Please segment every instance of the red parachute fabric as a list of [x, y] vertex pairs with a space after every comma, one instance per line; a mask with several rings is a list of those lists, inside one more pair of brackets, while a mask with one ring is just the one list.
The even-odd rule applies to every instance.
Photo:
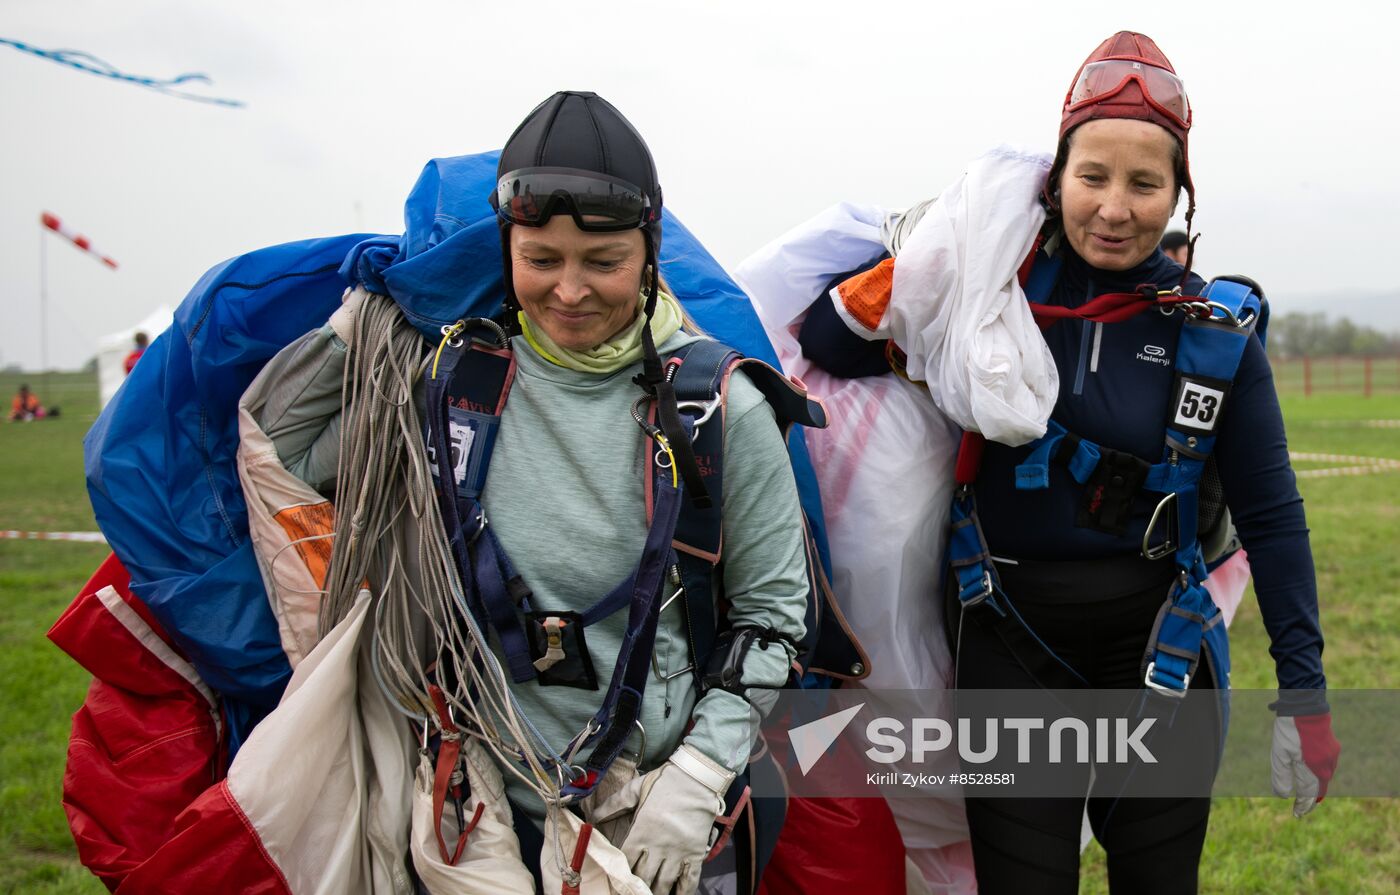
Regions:
[[[880, 797], [792, 797], [788, 799], [785, 819], [776, 847], [767, 864], [756, 895], [846, 895], [855, 891], [865, 895], [906, 895], [906, 854], [902, 838], [887, 802]], [[797, 768], [782, 737], [769, 737], [766, 741], [780, 767]], [[851, 746], [843, 740], [836, 744], [834, 753], [825, 760], [841, 762], [842, 767], [861, 766]]]
[[85, 701], [74, 716], [63, 788], [63, 804], [82, 862], [112, 890], [169, 839], [176, 817], [221, 777], [223, 765], [220, 732], [209, 698], [194, 682], [198, 680], [138, 599], [129, 592], [129, 575], [114, 554], [100, 566], [75, 600], [48, 632], [48, 637], [94, 676]]
[[864, 895], [904, 895], [906, 889], [905, 853], [900, 833], [886, 801], [880, 798], [793, 798], [789, 800], [785, 822], [777, 845], [764, 873], [757, 895], [847, 895], [856, 891]]
[[292, 895], [292, 890], [281, 870], [267, 852], [254, 826], [238, 805], [226, 781], [206, 790], [175, 821], [166, 841], [159, 850], [129, 874], [117, 894], [164, 895], [183, 895], [194, 892], [237, 892], [243, 895]]

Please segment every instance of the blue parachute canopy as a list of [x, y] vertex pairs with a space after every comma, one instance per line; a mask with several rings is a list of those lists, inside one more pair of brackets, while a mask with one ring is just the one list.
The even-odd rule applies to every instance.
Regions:
[[[466, 317], [497, 315], [503, 301], [502, 256], [497, 221], [487, 199], [496, 181], [496, 152], [429, 161], [408, 198], [402, 236], [349, 235], [272, 246], [228, 260], [204, 274], [176, 311], [173, 326], [156, 339], [84, 440], [87, 483], [99, 526], [130, 573], [133, 592], [142, 599], [211, 686], [223, 696], [231, 734], [230, 756], [257, 722], [277, 704], [290, 672], [249, 538], [246, 508], [236, 470], [238, 400], [268, 359], [301, 335], [326, 323], [348, 283], [390, 295], [420, 332], [436, 343], [442, 326]], [[684, 306], [706, 332], [744, 353], [777, 366], [777, 358], [747, 297], [699, 242], [668, 210], [664, 216], [661, 262], [666, 279]], [[829, 573], [817, 486], [800, 428], [789, 441], [802, 498]]]

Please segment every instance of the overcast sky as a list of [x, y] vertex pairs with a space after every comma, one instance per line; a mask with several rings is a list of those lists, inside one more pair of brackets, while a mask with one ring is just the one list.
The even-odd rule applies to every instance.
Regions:
[[0, 45], [0, 303], [0, 364], [38, 368], [40, 211], [51, 210], [122, 264], [114, 273], [47, 233], [50, 365], [70, 369], [88, 359], [100, 335], [134, 324], [160, 303], [177, 304], [204, 270], [232, 255], [287, 240], [358, 231], [400, 233], [402, 202], [426, 159], [496, 148], [533, 105], [558, 88], [595, 90], [617, 105], [649, 140], [668, 203], [727, 266], [830, 203], [844, 200], [902, 206], [934, 193], [960, 174], [968, 160], [999, 141], [1051, 150], [1064, 91], [1083, 57], [1112, 32], [1126, 27], [1154, 36], [1186, 81], [1195, 112], [1190, 158], [1198, 193], [1199, 269], [1250, 274], [1278, 301], [1320, 292], [1395, 290], [1400, 208], [1400, 79], [1396, 76], [1394, 15], [1386, 4], [1348, 0], [1296, 7], [1278, 3], [938, 2], [531, 2], [303, 0], [0, 0], [0, 36], [45, 48], [86, 50], [125, 72], [154, 78], [203, 71], [216, 83], [199, 91], [247, 102], [242, 110], [198, 104], [79, 72]]

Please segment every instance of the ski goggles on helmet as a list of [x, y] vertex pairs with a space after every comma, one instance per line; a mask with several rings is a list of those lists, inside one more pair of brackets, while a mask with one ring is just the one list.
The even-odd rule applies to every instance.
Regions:
[[1173, 73], [1163, 68], [1140, 61], [1128, 59], [1109, 59], [1085, 64], [1069, 94], [1065, 110], [1066, 113], [1107, 99], [1122, 90], [1131, 79], [1137, 81], [1146, 100], [1153, 106], [1174, 120], [1184, 129], [1190, 126], [1190, 107], [1183, 82]]
[[554, 214], [567, 213], [582, 231], [612, 232], [646, 227], [655, 221], [659, 210], [642, 189], [626, 181], [606, 175], [567, 168], [538, 167], [520, 169], [506, 173], [499, 180], [490, 202], [500, 218], [512, 224], [530, 227], [542, 227]]

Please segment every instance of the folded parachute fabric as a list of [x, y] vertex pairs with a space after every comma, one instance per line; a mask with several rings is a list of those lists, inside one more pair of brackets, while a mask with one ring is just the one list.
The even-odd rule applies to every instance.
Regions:
[[346, 255], [364, 236], [354, 235], [278, 245], [231, 259], [208, 271], [177, 309], [172, 327], [155, 339], [84, 439], [87, 485], [99, 527], [132, 578], [130, 587], [220, 699], [228, 724], [230, 752], [236, 752], [250, 728], [277, 703], [290, 672], [249, 539], [246, 508], [234, 465], [238, 441], [238, 400], [263, 364], [294, 339], [327, 321], [345, 286], [337, 271]]
[[317, 644], [320, 607], [330, 565], [335, 524], [335, 507], [316, 488], [329, 488], [336, 476], [346, 346], [328, 325], [304, 335], [268, 363], [239, 402], [240, 442], [236, 464], [247, 508], [250, 533], [286, 658], [293, 669]]
[[856, 281], [841, 284], [832, 295], [838, 313], [852, 331], [870, 340], [892, 339], [907, 356], [907, 375], [926, 384], [937, 406], [963, 429], [982, 433], [988, 439], [1016, 446], [1041, 436], [1058, 394], [1058, 373], [1028, 307], [1015, 274], [1033, 246], [1046, 214], [1039, 200], [1051, 157], [999, 146], [978, 159], [929, 206], [897, 254]]
[[[952, 658], [945, 635], [940, 602], [929, 597], [941, 593], [942, 550], [951, 499], [959, 430], [931, 401], [927, 390], [893, 373], [854, 379], [833, 377], [804, 356], [796, 337], [807, 310], [827, 284], [842, 273], [868, 265], [885, 252], [880, 233], [888, 212], [877, 207], [843, 204], [828, 209], [754, 253], [736, 268], [736, 278], [751, 296], [789, 375], [802, 379], [814, 393], [823, 395], [832, 424], [808, 435], [826, 514], [834, 569], [833, 588], [858, 639], [877, 660], [862, 686], [885, 691], [937, 692], [952, 688]], [[962, 804], [955, 800], [893, 800], [889, 804], [909, 851], [945, 848], [968, 839]]]
[[[999, 148], [980, 158], [926, 209], [895, 255], [833, 290], [833, 303], [849, 329], [870, 340], [891, 339], [906, 352], [908, 380], [893, 373], [854, 379], [833, 377], [804, 356], [796, 337], [809, 308], [834, 278], [877, 262], [887, 251], [889, 213], [879, 208], [844, 203], [827, 210], [754, 253], [736, 268], [736, 278], [750, 295], [787, 372], [823, 396], [833, 424], [808, 436], [824, 502], [834, 570], [833, 587], [856, 635], [878, 661], [864, 687], [932, 693], [953, 687], [952, 662], [941, 613], [942, 558], [960, 431], [968, 428], [1008, 444], [1024, 443], [1042, 434], [1058, 394], [1058, 377], [1052, 358], [1030, 313], [1016, 275], [1045, 218], [1037, 199], [1049, 166], [1049, 157]], [[961, 800], [893, 800], [889, 805], [905, 845], [929, 884], [945, 894], [970, 891], [972, 876]]]

